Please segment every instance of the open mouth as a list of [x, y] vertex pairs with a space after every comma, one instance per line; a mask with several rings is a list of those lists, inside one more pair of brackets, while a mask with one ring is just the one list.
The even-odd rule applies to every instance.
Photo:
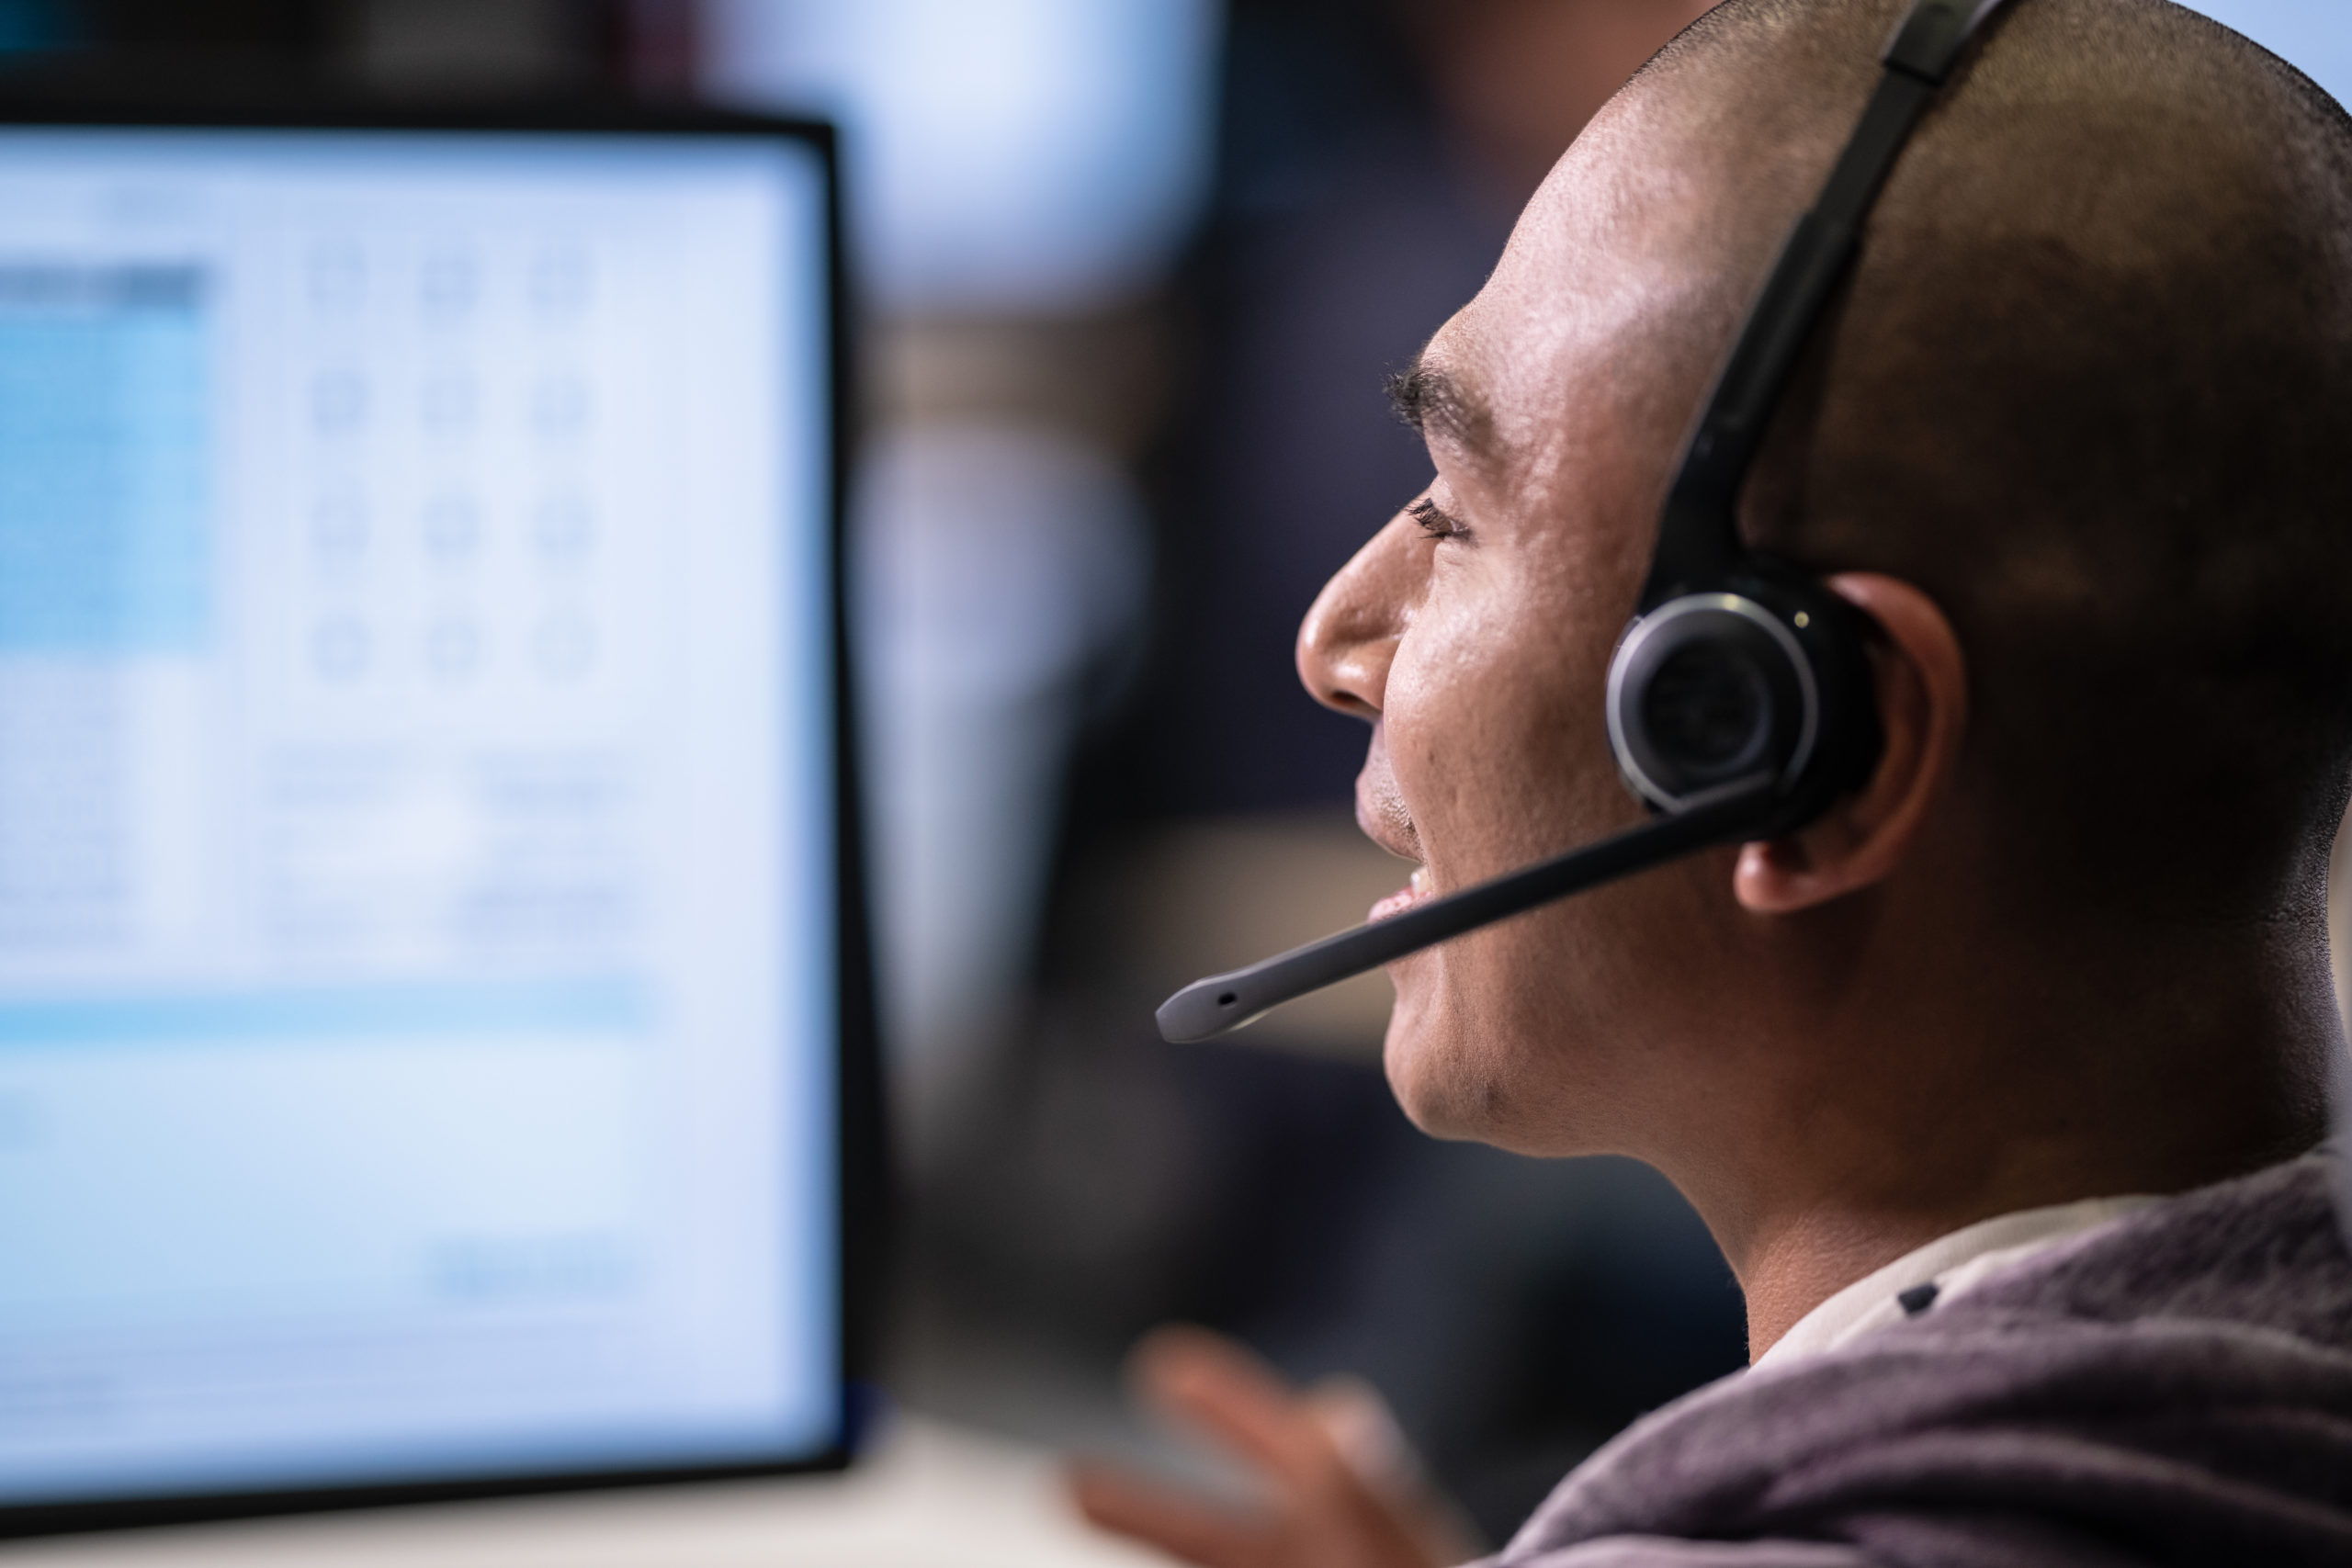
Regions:
[[1381, 899], [1372, 907], [1367, 916], [1367, 921], [1377, 921], [1397, 914], [1432, 897], [1427, 866], [1416, 866], [1408, 886]]

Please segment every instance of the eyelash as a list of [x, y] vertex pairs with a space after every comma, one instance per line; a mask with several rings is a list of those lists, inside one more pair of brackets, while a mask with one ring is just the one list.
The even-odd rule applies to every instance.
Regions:
[[1425, 497], [1412, 503], [1408, 509], [1408, 514], [1418, 522], [1430, 537], [1440, 539], [1464, 536], [1469, 532], [1466, 526], [1437, 506], [1433, 501]]

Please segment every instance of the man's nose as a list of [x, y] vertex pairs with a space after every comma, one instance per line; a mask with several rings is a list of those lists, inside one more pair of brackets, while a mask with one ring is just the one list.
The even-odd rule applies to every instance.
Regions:
[[1376, 719], [1384, 705], [1386, 682], [1397, 643], [1408, 621], [1418, 581], [1413, 547], [1424, 531], [1402, 512], [1367, 543], [1344, 568], [1328, 582], [1306, 615], [1297, 637], [1295, 657], [1300, 678], [1312, 696], [1326, 706], [1366, 719]]

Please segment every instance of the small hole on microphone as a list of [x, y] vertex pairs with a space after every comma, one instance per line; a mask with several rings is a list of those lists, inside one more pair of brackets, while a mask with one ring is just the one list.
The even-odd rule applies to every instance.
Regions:
[[1220, 994], [1217, 1004], [1222, 1007], [1228, 1007], [1234, 1005], [1238, 1002], [1238, 994], [1231, 992]]

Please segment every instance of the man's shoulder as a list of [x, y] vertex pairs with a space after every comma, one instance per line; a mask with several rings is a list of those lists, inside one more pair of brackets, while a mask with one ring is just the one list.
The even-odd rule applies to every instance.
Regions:
[[2352, 1259], [2335, 1203], [2337, 1156], [2324, 1151], [2161, 1201], [2034, 1258], [1921, 1319], [1912, 1333], [1953, 1328], [2016, 1317], [2186, 1331], [2199, 1326], [2235, 1337], [2256, 1330], [2340, 1348], [2352, 1348]]
[[2035, 1258], [1932, 1309], [1836, 1352], [1728, 1379], [1645, 1418], [1569, 1477], [1503, 1555], [1505, 1564], [1612, 1561], [1602, 1543], [1641, 1538], [1854, 1551], [1858, 1560], [2092, 1562], [2257, 1561], [2272, 1563], [2352, 1562], [2352, 1260], [2332, 1206], [2330, 1158], [2313, 1156], [2158, 1203]]

